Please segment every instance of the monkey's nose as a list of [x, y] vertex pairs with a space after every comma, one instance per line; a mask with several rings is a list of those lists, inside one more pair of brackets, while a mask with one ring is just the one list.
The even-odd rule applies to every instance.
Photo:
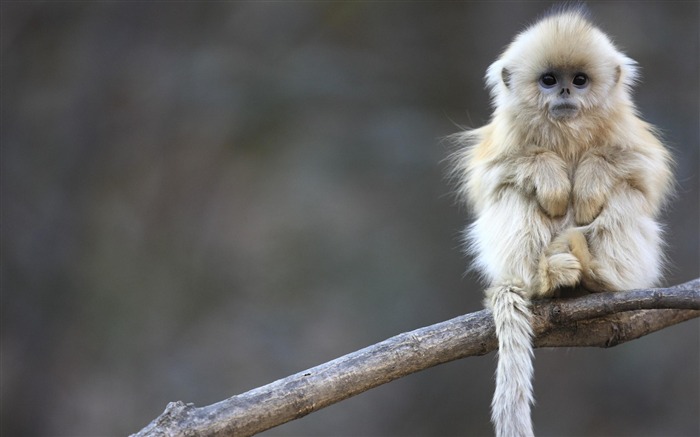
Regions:
[[567, 88], [562, 88], [561, 92], [560, 90], [560, 95], [564, 95], [565, 94], [570, 95], [570, 90]]

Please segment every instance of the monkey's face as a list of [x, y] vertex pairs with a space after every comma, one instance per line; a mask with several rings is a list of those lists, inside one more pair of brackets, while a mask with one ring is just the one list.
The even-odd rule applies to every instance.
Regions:
[[607, 36], [588, 22], [580, 14], [573, 14], [556, 15], [542, 21], [518, 35], [497, 61], [488, 68], [486, 79], [497, 111], [510, 113], [520, 123], [525, 123], [529, 128], [539, 123], [552, 123], [556, 126], [589, 127], [609, 118], [620, 105], [630, 105], [629, 90], [636, 77], [635, 62], [617, 50]]
[[545, 109], [550, 117], [556, 120], [572, 119], [579, 115], [590, 88], [590, 81], [588, 76], [585, 72], [576, 70], [554, 69], [549, 69], [540, 76], [537, 82], [537, 86], [542, 97], [541, 101], [545, 103]]
[[502, 61], [492, 64], [497, 67], [503, 66], [499, 76], [500, 81], [494, 88], [497, 103], [503, 110], [510, 111], [521, 120], [529, 120], [528, 123], [554, 122], [558, 125], [565, 124], [571, 126], [579, 125], [604, 118], [614, 108], [618, 98], [619, 80], [621, 71], [614, 59], [607, 59], [599, 57], [593, 61], [588, 60], [593, 56], [584, 51], [569, 50], [564, 56], [554, 56], [550, 53], [540, 58], [531, 56], [511, 61], [511, 66]]

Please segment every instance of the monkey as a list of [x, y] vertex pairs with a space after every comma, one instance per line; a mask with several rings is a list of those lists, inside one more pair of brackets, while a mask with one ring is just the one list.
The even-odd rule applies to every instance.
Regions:
[[672, 190], [672, 156], [654, 127], [641, 119], [630, 94], [639, 77], [637, 63], [619, 50], [605, 33], [593, 24], [586, 9], [576, 6], [554, 10], [518, 34], [496, 61], [488, 67], [485, 79], [492, 98], [493, 113], [487, 125], [455, 134], [458, 149], [453, 154], [452, 174], [457, 180], [457, 194], [472, 210], [474, 219], [465, 231], [465, 250], [474, 257], [473, 267], [487, 284], [484, 303], [493, 312], [499, 349], [494, 397], [491, 406], [491, 419], [498, 437], [526, 437], [534, 435], [531, 418], [533, 362], [532, 300], [555, 297], [560, 291], [576, 287], [591, 292], [605, 292], [655, 286], [663, 274], [663, 227], [657, 219]]

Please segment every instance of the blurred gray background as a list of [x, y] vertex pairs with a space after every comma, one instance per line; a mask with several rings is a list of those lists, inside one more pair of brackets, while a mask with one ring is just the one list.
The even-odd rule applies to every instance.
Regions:
[[[543, 2], [114, 2], [2, 2], [2, 436], [116, 436], [138, 431], [175, 399], [205, 406], [403, 332], [481, 309], [481, 287], [467, 269], [458, 238], [470, 212], [455, 204], [444, 161], [450, 150], [442, 139], [464, 127], [487, 123], [491, 111], [482, 78], [486, 69], [515, 34], [549, 7]], [[541, 436], [687, 436], [700, 434], [700, 326], [697, 319], [612, 349], [537, 350], [535, 427]], [[661, 128], [677, 159], [678, 193], [667, 212], [670, 269], [665, 283], [680, 283], [699, 276], [699, 69], [698, 2], [590, 2], [593, 17], [643, 69], [635, 99], [645, 118]], [[381, 387], [265, 433], [269, 436], [391, 436], [490, 435], [488, 416], [495, 363], [493, 354], [443, 365]]]

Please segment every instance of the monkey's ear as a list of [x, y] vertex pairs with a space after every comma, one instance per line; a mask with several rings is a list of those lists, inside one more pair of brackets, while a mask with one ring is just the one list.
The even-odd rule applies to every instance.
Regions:
[[504, 67], [501, 71], [501, 78], [506, 86], [506, 87], [510, 89], [510, 83], [511, 75], [510, 71], [506, 68]]
[[615, 68], [615, 84], [621, 83], [627, 86], [632, 86], [638, 81], [639, 73], [636, 61], [629, 58], [627, 56], [621, 55], [621, 58]]
[[487, 71], [486, 77], [485, 77], [487, 85], [490, 90], [493, 97], [499, 95], [504, 92], [508, 92], [511, 80], [511, 75], [503, 60], [499, 59], [490, 65]]

